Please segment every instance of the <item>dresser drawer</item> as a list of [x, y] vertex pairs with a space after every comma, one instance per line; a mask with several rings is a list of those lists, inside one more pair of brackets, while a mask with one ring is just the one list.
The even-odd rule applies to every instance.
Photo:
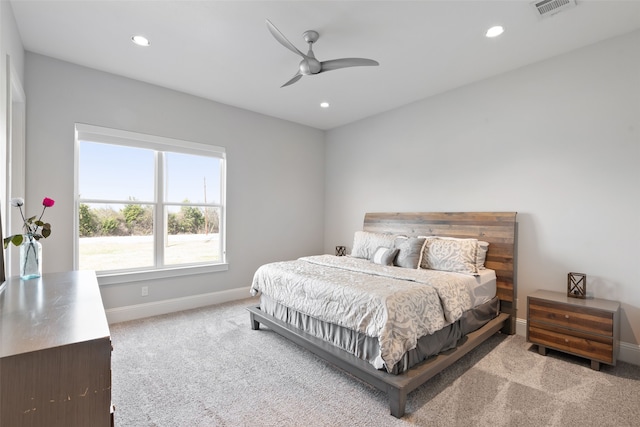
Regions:
[[613, 364], [614, 344], [614, 340], [603, 336], [580, 332], [533, 321], [531, 321], [528, 327], [528, 336], [530, 342], [570, 353], [609, 364]]
[[602, 335], [608, 337], [613, 337], [614, 333], [614, 322], [613, 313], [587, 307], [577, 306], [533, 298], [529, 299], [529, 320], [533, 322], [538, 322], [565, 327], [577, 331]]

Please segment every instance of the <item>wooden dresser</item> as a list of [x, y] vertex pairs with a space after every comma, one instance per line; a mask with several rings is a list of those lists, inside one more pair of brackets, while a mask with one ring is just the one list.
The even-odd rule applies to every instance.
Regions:
[[0, 427], [76, 427], [108, 427], [112, 424], [111, 405], [111, 343], [109, 329], [95, 273], [91, 271], [74, 271], [70, 272], [45, 274], [41, 278], [23, 281], [16, 277], [7, 279], [0, 293]]
[[600, 363], [615, 365], [619, 346], [619, 316], [620, 306], [618, 302], [600, 299], [582, 299], [569, 297], [564, 293], [539, 290], [529, 295], [527, 303], [527, 341], [538, 345], [539, 354], [546, 355], [546, 348], [550, 348], [590, 359], [592, 369], [600, 370]]

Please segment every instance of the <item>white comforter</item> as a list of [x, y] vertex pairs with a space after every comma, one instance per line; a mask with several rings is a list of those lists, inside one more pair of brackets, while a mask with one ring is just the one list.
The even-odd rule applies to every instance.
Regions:
[[318, 319], [336, 324], [378, 338], [383, 365], [390, 372], [405, 352], [414, 348], [419, 337], [430, 334], [459, 319], [464, 311], [472, 308], [472, 300], [468, 285], [474, 278], [470, 275], [429, 270], [381, 266], [364, 259], [321, 255], [301, 258], [297, 260], [271, 263], [261, 266], [255, 273], [251, 288], [252, 296], [262, 292], [278, 303]]

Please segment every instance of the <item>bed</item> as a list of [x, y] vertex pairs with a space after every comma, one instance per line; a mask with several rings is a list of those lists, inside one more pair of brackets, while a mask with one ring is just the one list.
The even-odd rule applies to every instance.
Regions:
[[387, 393], [392, 415], [399, 418], [404, 415], [407, 395], [495, 333], [515, 333], [516, 306], [515, 263], [516, 235], [516, 212], [455, 212], [451, 213], [366, 213], [362, 230], [355, 233], [350, 256], [321, 255], [263, 265], [257, 270], [252, 285], [252, 294], [260, 294], [260, 307], [248, 307], [252, 329], [258, 330], [261, 324], [302, 346], [352, 375]]

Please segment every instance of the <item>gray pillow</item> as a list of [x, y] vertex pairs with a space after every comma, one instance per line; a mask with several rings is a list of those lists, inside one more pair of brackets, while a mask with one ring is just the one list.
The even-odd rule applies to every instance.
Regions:
[[425, 242], [426, 238], [420, 237], [413, 237], [409, 238], [403, 237], [395, 238], [394, 245], [398, 250], [398, 253], [394, 262], [394, 265], [405, 268], [410, 268], [414, 269], [418, 268], [421, 252]]
[[372, 255], [370, 259], [373, 263], [383, 265], [392, 266], [395, 258], [398, 253], [398, 249], [396, 248], [378, 247]]

